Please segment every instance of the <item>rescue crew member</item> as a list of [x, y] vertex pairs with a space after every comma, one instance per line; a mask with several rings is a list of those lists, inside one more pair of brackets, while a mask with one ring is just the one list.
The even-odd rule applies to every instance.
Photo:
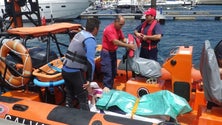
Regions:
[[126, 47], [130, 49], [135, 49], [136, 47], [135, 45], [126, 43], [127, 39], [125, 38], [123, 33], [121, 29], [125, 23], [125, 20], [123, 16], [119, 15], [115, 18], [114, 22], [105, 27], [102, 38], [102, 42], [101, 61], [101, 71], [103, 74], [103, 84], [104, 86], [103, 91], [106, 92], [113, 88], [114, 80], [115, 77], [117, 72], [117, 58], [116, 51], [118, 48], [118, 46]]
[[145, 21], [135, 28], [134, 34], [136, 37], [140, 39], [141, 43], [140, 57], [148, 59], [152, 59], [157, 61], [158, 50], [157, 47], [158, 42], [161, 40], [162, 36], [162, 32], [161, 27], [157, 20], [155, 19], [156, 17], [156, 10], [153, 8], [149, 8], [148, 10], [144, 12], [145, 16]]
[[66, 99], [66, 106], [69, 107], [74, 107], [73, 103], [75, 98], [76, 99], [78, 100], [80, 109], [87, 110], [89, 110], [88, 101], [88, 96], [87, 87], [88, 89], [90, 83], [93, 79], [93, 76], [95, 68], [94, 57], [95, 59], [96, 47], [97, 43], [95, 39], [96, 34], [97, 35], [99, 28], [100, 22], [98, 19], [94, 18], [88, 18], [86, 24], [86, 29], [81, 31], [75, 35], [70, 44], [68, 48], [67, 52], [65, 56], [64, 65], [62, 69], [62, 75], [65, 81]]

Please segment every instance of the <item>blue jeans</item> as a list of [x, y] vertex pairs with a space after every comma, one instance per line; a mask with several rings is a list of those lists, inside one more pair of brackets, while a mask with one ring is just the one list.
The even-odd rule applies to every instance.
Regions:
[[107, 87], [111, 89], [113, 88], [114, 80], [115, 77], [117, 73], [117, 61], [116, 50], [115, 52], [111, 52], [102, 50], [101, 53], [101, 71], [103, 74], [103, 83], [105, 87]]

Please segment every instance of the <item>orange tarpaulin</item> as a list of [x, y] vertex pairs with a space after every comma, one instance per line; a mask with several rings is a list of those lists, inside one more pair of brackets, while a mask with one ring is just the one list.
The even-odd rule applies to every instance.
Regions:
[[68, 31], [74, 31], [72, 30], [76, 31], [80, 30], [81, 26], [81, 24], [65, 23], [56, 23], [52, 24], [43, 26], [31, 27], [23, 27], [10, 29], [7, 31], [9, 34], [18, 35], [21, 37], [29, 36], [36, 37], [52, 34], [60, 33]]

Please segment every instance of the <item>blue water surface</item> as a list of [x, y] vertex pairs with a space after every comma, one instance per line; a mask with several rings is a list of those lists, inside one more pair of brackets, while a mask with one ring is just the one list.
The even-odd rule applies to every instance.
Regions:
[[[200, 67], [199, 66], [199, 63], [201, 51], [203, 45], [205, 40], [209, 40], [211, 43], [211, 47], [215, 47], [217, 43], [221, 40], [222, 40], [222, 19], [217, 21], [213, 19], [203, 19], [199, 20], [166, 20], [165, 25], [161, 25], [164, 34], [158, 46], [158, 61], [162, 64], [169, 56], [170, 51], [178, 46], [193, 46], [193, 63], [196, 68]], [[126, 38], [129, 33], [133, 33], [135, 27], [141, 23], [141, 20], [135, 19], [126, 19], [126, 23], [123, 27], [123, 31]], [[113, 22], [113, 19], [100, 19], [101, 23], [98, 35], [96, 37], [98, 44], [101, 44], [102, 34], [105, 27], [109, 24]], [[199, 5], [193, 9], [206, 10], [214, 10], [221, 11], [222, 13], [222, 5], [216, 5], [212, 6], [206, 5], [199, 6]], [[58, 40], [63, 43], [69, 44], [70, 40], [68, 37], [63, 37], [66, 35], [62, 34], [64, 35], [58, 35]], [[126, 51], [124, 47], [119, 47], [118, 52], [118, 58], [122, 58]], [[85, 25], [86, 19], [74, 19], [73, 21], [80, 24]], [[31, 42], [34, 46], [46, 46], [45, 43], [42, 45], [38, 42], [34, 43], [35, 42]], [[52, 50], [56, 51], [56, 46], [52, 44]], [[62, 48], [63, 53], [65, 53], [67, 49], [65, 46], [64, 48]]]
[[[199, 65], [200, 55], [203, 44], [205, 40], [209, 40], [213, 48], [221, 39], [222, 41], [222, 21], [208, 20], [166, 20], [165, 25], [161, 25], [164, 34], [162, 39], [159, 43], [158, 49], [159, 49], [158, 57], [159, 63], [163, 63], [169, 55], [169, 52], [173, 49], [178, 46], [182, 46], [186, 45], [193, 46], [193, 63], [198, 69]], [[126, 19], [126, 22], [123, 28], [124, 34], [125, 32], [125, 38], [129, 33], [133, 33], [134, 28], [142, 22], [140, 20], [132, 19]], [[113, 19], [100, 19], [101, 21], [100, 29], [98, 34], [96, 38], [99, 45], [101, 42], [103, 29], [109, 24], [113, 22]], [[119, 48], [118, 51], [118, 56], [120, 59], [125, 52], [125, 48]], [[85, 24], [85, 20], [83, 19], [78, 20], [76, 19], [75, 21], [80, 23]]]
[[[201, 51], [203, 45], [205, 40], [209, 40], [211, 43], [211, 47], [215, 47], [217, 43], [221, 40], [222, 40], [222, 19], [217, 21], [213, 19], [209, 19], [193, 20], [166, 20], [165, 25], [161, 25], [164, 34], [158, 46], [158, 61], [162, 64], [169, 56], [170, 51], [178, 46], [193, 46], [193, 63], [196, 68], [199, 68], [199, 63]], [[141, 23], [141, 20], [135, 19], [126, 19], [126, 22], [122, 29], [126, 38], [129, 33], [133, 33], [135, 27]], [[101, 23], [99, 31], [97, 36], [96, 37], [97, 43], [101, 45], [101, 41], [104, 28], [108, 25], [113, 22], [113, 19], [100, 19]], [[221, 10], [222, 13], [222, 5], [211, 6], [207, 5], [203, 5], [201, 6], [195, 7], [195, 9], [206, 10]], [[69, 37], [64, 37], [69, 35], [62, 34], [58, 35], [57, 34], [58, 41], [64, 43], [69, 44], [70, 41]], [[119, 47], [118, 52], [118, 58], [122, 58], [126, 51], [124, 47]], [[85, 25], [86, 19], [74, 19], [73, 21], [80, 24]], [[44, 41], [42, 46], [39, 42], [31, 42], [33, 47], [34, 46], [46, 47], [46, 43], [45, 45]], [[56, 51], [56, 46], [53, 44], [51, 49], [55, 51]], [[64, 48], [62, 48], [63, 53], [65, 53], [67, 49], [65, 46]]]

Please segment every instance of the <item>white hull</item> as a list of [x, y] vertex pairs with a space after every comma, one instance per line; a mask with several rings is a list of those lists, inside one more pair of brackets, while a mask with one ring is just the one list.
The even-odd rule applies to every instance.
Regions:
[[[191, 5], [192, 3], [193, 2], [189, 1], [184, 0], [186, 1], [174, 0], [167, 0], [165, 1], [157, 1], [156, 4], [158, 6], [172, 6], [187, 5]], [[149, 1], [147, 2], [146, 0], [142, 0], [139, 2], [136, 0], [121, 0], [118, 2], [118, 6], [130, 5], [139, 6], [137, 5], [147, 6], [151, 6], [151, 2]]]
[[196, 3], [199, 4], [222, 4], [222, 0], [196, 0]]
[[[88, 8], [91, 3], [95, 1], [93, 0], [39, 0], [39, 5], [42, 11], [40, 11], [40, 14], [45, 16], [46, 19], [51, 19], [51, 15], [54, 19], [64, 19], [75, 18], [79, 16], [84, 10]], [[3, 0], [0, 1], [1, 9], [3, 9], [5, 8]], [[22, 11], [27, 11], [27, 7], [23, 6], [25, 7], [22, 7]], [[2, 12], [0, 15], [1, 16], [2, 16]], [[34, 16], [33, 18], [35, 18]]]

